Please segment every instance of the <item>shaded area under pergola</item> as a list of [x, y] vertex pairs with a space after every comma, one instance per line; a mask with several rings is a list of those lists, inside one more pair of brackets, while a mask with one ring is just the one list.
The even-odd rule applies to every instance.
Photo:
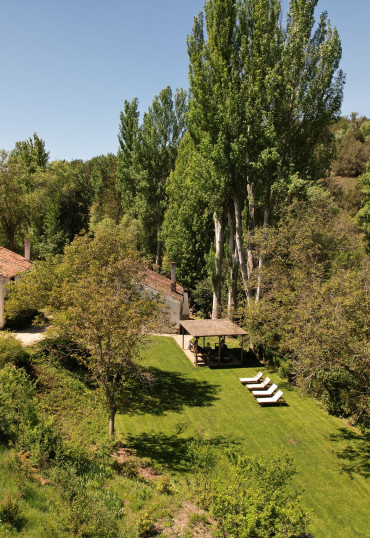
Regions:
[[221, 359], [221, 338], [224, 338], [228, 336], [241, 336], [241, 364], [243, 361], [243, 344], [244, 336], [248, 334], [236, 324], [227, 319], [208, 319], [204, 320], [186, 320], [180, 321], [180, 332], [182, 336], [182, 347], [184, 350], [184, 336], [186, 332], [196, 339], [195, 348], [196, 360], [196, 364], [198, 364], [198, 339], [201, 337], [205, 338], [208, 337], [219, 337], [218, 356], [218, 362], [220, 365]]

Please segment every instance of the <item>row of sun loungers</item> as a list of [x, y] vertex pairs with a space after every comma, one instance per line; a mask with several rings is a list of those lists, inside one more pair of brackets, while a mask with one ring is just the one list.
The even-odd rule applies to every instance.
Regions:
[[273, 393], [279, 387], [275, 384], [272, 384], [267, 390], [266, 387], [271, 381], [269, 377], [266, 377], [264, 381], [259, 382], [263, 376], [262, 371], [257, 374], [252, 378], [239, 378], [242, 384], [246, 386], [250, 390], [257, 401], [261, 406], [265, 405], [278, 404], [280, 405], [282, 402], [283, 391], [279, 390], [274, 394]]

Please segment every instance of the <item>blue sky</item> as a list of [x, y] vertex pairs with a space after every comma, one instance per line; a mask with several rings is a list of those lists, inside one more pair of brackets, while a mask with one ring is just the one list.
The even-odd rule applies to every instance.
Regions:
[[[186, 51], [186, 36], [191, 32], [193, 17], [203, 8], [203, 0], [76, 0], [0, 0], [1, 16], [0, 47], [2, 53], [0, 103], [0, 147], [11, 151], [16, 141], [28, 139], [35, 132], [44, 139], [52, 160], [81, 158], [85, 160], [97, 155], [117, 152], [119, 117], [125, 99], [131, 100], [137, 96], [143, 113], [161, 89], [169, 85], [173, 88], [187, 87], [188, 61]], [[347, 115], [354, 111], [370, 117], [370, 74], [367, 63], [370, 46], [370, 34], [368, 27], [370, 16], [370, 0], [320, 0], [315, 15], [326, 10], [333, 25], [338, 28], [343, 46], [342, 68], [347, 77], [342, 112]]]

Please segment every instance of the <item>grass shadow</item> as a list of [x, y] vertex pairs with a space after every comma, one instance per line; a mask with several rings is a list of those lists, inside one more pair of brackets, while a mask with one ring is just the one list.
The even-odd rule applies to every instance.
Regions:
[[337, 456], [341, 461], [342, 470], [352, 478], [357, 474], [366, 478], [370, 478], [370, 434], [366, 434], [362, 435], [347, 428], [340, 428], [337, 434], [331, 434], [330, 439], [334, 442], [343, 441], [348, 441], [348, 445], [343, 449], [336, 453]]
[[231, 356], [232, 361], [230, 362], [221, 359], [220, 365], [218, 361], [217, 357], [207, 361], [207, 366], [211, 369], [220, 369], [255, 368], [261, 368], [265, 366], [260, 362], [255, 353], [250, 350], [243, 350], [243, 357], [241, 362], [241, 348], [229, 348], [229, 356]]
[[295, 388], [292, 384], [287, 381], [280, 381], [278, 388], [282, 390], [284, 392], [294, 392]]
[[[170, 469], [174, 471], [183, 472], [190, 471], [192, 467], [192, 463], [188, 457], [190, 445], [195, 441], [199, 440], [199, 436], [181, 437], [177, 434], [170, 435], [156, 432], [145, 432], [138, 435], [129, 435], [125, 436], [126, 446], [134, 450], [136, 455], [141, 458], [150, 458], [153, 462]], [[228, 448], [234, 446], [239, 446], [239, 442], [233, 439], [221, 436], [206, 440], [210, 445], [223, 448]]]
[[118, 412], [121, 414], [144, 414], [148, 413], [158, 416], [170, 411], [180, 413], [187, 407], [201, 407], [210, 406], [216, 401], [220, 386], [188, 377], [180, 372], [174, 372], [162, 370], [154, 367], [142, 369], [144, 373], [149, 375], [152, 380], [150, 383], [144, 382], [138, 377], [130, 379], [123, 389], [118, 401]]

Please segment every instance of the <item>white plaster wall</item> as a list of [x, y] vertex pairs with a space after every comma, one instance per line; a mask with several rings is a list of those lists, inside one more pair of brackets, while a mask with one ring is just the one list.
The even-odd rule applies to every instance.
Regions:
[[181, 312], [182, 305], [182, 301], [177, 300], [169, 296], [160, 293], [156, 290], [144, 284], [144, 288], [152, 294], [155, 295], [160, 295], [164, 300], [165, 305], [167, 308], [167, 312], [169, 319], [170, 324], [175, 325], [176, 329], [179, 329], [180, 325], [179, 324]]
[[5, 325], [4, 308], [5, 287], [7, 280], [1, 277], [0, 278], [0, 330]]

